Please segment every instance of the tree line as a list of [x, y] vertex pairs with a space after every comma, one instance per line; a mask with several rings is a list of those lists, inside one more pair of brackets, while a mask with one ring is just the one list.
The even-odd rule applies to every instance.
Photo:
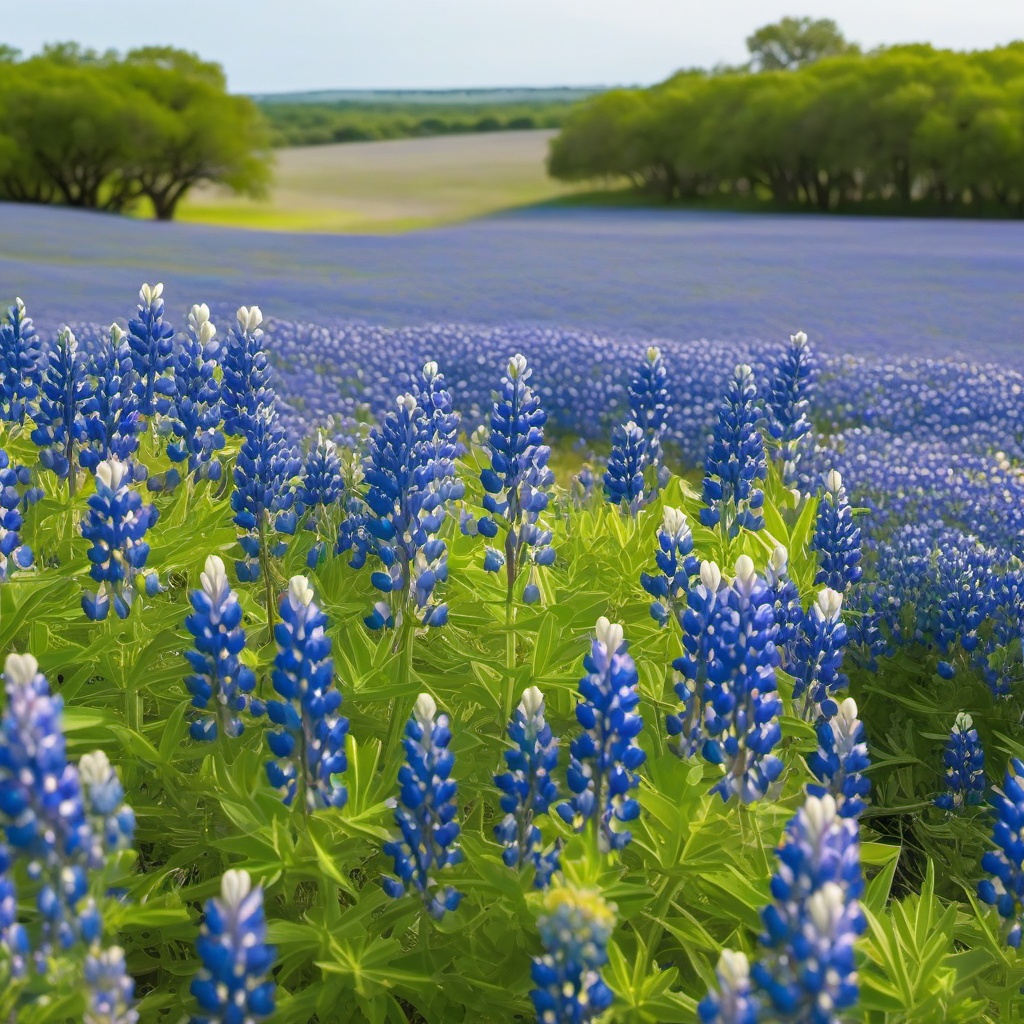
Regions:
[[635, 188], [668, 200], [767, 201], [781, 207], [809, 207], [824, 211], [842, 208], [877, 208], [892, 212], [981, 213], [1024, 217], [1024, 42], [970, 54], [936, 49], [926, 45], [899, 46], [865, 54], [831, 37], [821, 51], [802, 51], [784, 37], [750, 38], [752, 62], [746, 67], [682, 72], [651, 88], [613, 90], [586, 101], [570, 114], [550, 150], [549, 173], [562, 180], [627, 179]]
[[209, 181], [243, 194], [260, 195], [269, 181], [268, 128], [257, 106], [248, 97], [229, 95], [222, 67], [171, 47], [145, 47], [121, 55], [113, 51], [99, 53], [70, 44], [57, 44], [25, 60], [11, 47], [0, 47], [0, 199], [123, 212], [147, 203], [156, 219], [171, 219], [183, 197], [196, 185]]

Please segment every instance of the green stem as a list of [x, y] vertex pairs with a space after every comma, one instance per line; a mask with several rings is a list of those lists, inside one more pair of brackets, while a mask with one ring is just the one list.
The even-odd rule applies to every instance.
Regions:
[[[404, 687], [411, 683], [413, 676], [413, 663], [415, 636], [415, 619], [408, 615], [402, 622], [400, 642], [400, 680]], [[399, 697], [397, 697], [392, 699], [389, 705], [389, 715], [387, 739], [385, 749], [385, 763], [387, 763], [393, 750], [398, 742], [405, 724], [401, 714], [402, 705]]]
[[270, 572], [270, 559], [267, 544], [267, 535], [265, 517], [267, 513], [261, 512], [258, 522], [259, 532], [259, 558], [261, 571], [264, 581], [267, 616], [267, 644], [273, 643], [274, 637], [274, 598], [273, 587]]

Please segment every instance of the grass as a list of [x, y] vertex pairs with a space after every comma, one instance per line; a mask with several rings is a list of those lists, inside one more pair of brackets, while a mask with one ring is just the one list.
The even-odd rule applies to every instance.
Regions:
[[185, 222], [280, 231], [317, 232], [393, 233], [463, 221], [508, 208], [532, 205], [574, 195], [581, 187], [555, 182], [547, 176], [544, 163], [551, 131], [521, 131], [289, 148], [277, 151], [276, 181], [266, 201], [235, 198], [213, 188], [194, 191], [178, 216]]

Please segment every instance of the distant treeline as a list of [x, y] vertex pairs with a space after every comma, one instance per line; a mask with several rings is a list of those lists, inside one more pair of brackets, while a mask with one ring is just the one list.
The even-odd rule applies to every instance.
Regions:
[[560, 127], [572, 106], [572, 100], [553, 101], [458, 103], [392, 102], [347, 100], [335, 102], [288, 102], [267, 97], [258, 102], [270, 126], [272, 144], [279, 147], [468, 133]]
[[971, 54], [938, 50], [925, 45], [900, 46], [865, 55], [851, 51], [776, 70], [762, 58], [753, 69], [681, 73], [654, 88], [610, 91], [590, 99], [572, 112], [551, 147], [549, 173], [562, 180], [627, 179], [636, 187], [668, 200], [767, 201], [782, 207], [861, 208], [892, 211], [971, 212], [1024, 216], [1024, 42]]
[[167, 47], [140, 48], [123, 55], [112, 52], [100, 53], [61, 43], [23, 61], [17, 51], [0, 45], [0, 196], [2, 200], [57, 204], [122, 212], [146, 203], [158, 219], [170, 219], [187, 190], [202, 182], [214, 182], [246, 194], [259, 194], [268, 181], [268, 131], [258, 107], [247, 97], [228, 95], [223, 69], [192, 54]]

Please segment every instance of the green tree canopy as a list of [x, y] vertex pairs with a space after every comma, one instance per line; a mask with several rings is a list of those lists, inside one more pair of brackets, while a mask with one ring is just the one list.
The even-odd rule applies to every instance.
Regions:
[[826, 57], [847, 53], [857, 48], [846, 40], [835, 21], [831, 19], [821, 19], [786, 17], [777, 22], [761, 27], [746, 39], [746, 44], [751, 57], [752, 66], [757, 70], [771, 71], [792, 69], [804, 66]]

